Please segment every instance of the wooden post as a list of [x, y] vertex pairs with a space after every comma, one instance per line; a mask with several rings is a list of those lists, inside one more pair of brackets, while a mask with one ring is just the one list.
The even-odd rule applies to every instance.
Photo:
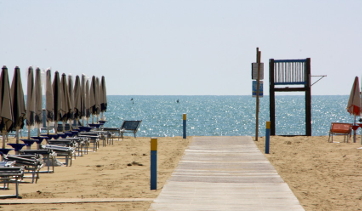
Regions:
[[274, 74], [274, 59], [270, 59], [269, 62], [269, 98], [270, 116], [270, 121], [271, 125], [270, 126], [270, 135], [275, 135], [275, 99]]
[[306, 60], [305, 66], [306, 64], [305, 71], [306, 71], [305, 76], [306, 77], [305, 80], [306, 81], [305, 88], [305, 100], [306, 118], [306, 136], [312, 136], [312, 129], [311, 124], [312, 119], [311, 118], [312, 114], [311, 95], [311, 60], [312, 59], [308, 58]]
[[269, 154], [270, 142], [270, 121], [267, 121], [266, 124], [266, 128], [265, 143], [265, 154]]
[[183, 139], [186, 139], [186, 128], [187, 114], [184, 113], [183, 116]]
[[150, 190], [156, 190], [157, 188], [157, 138], [151, 138], [151, 145], [150, 168]]

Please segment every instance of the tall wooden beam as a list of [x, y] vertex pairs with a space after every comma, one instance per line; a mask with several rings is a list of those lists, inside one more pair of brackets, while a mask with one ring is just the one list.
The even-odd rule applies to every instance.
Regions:
[[274, 76], [274, 59], [270, 59], [269, 62], [269, 99], [270, 117], [270, 135], [275, 135], [275, 95]]

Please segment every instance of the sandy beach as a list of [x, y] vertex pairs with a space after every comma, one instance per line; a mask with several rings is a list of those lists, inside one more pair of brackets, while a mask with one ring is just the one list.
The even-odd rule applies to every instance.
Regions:
[[[361, 147], [361, 140], [359, 135], [356, 143], [353, 143], [350, 138], [349, 143], [343, 143], [343, 136], [334, 136], [334, 143], [327, 143], [328, 136], [301, 136], [289, 137], [273, 136], [270, 140], [270, 154], [265, 155], [276, 169], [283, 179], [287, 183], [306, 211], [354, 211], [362, 209], [362, 176], [361, 172], [362, 160], [362, 150], [357, 148]], [[262, 137], [259, 141], [255, 142], [261, 151], [265, 151], [264, 145], [265, 141]]]
[[[166, 181], [173, 171], [187, 146], [193, 138], [189, 137], [185, 140], [180, 137], [166, 138], [158, 138], [158, 190], [150, 190], [149, 178], [150, 166], [150, 138], [140, 138], [126, 137], [121, 141], [114, 141], [114, 145], [102, 147], [96, 152], [91, 152], [87, 155], [74, 159], [72, 167], [57, 167], [54, 174], [41, 174], [37, 184], [20, 184], [20, 195], [25, 199], [51, 198], [56, 199], [70, 198], [75, 199], [99, 199], [108, 198], [125, 199], [121, 202], [73, 203], [1, 205], [0, 210], [125, 210], [138, 211], [147, 210], [153, 199], [157, 197]], [[359, 171], [362, 159], [361, 151], [360, 136], [356, 143], [343, 143], [343, 137], [335, 137], [333, 141], [341, 143], [327, 143], [328, 136], [316, 136], [312, 137], [300, 136], [290, 137], [272, 136], [270, 154], [266, 155], [283, 179], [289, 186], [299, 200], [306, 211], [325, 210], [362, 210], [362, 175]], [[260, 137], [256, 144], [263, 153], [264, 151], [264, 139]], [[2, 195], [15, 193], [13, 188], [8, 191], [2, 191]]]

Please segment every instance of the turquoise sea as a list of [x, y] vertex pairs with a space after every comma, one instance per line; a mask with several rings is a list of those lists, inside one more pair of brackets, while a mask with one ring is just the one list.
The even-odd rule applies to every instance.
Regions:
[[[105, 114], [107, 121], [104, 127], [118, 127], [122, 124], [123, 120], [142, 120], [141, 126], [137, 135], [145, 137], [167, 137], [182, 136], [182, 127], [183, 125], [182, 114], [187, 113], [187, 136], [255, 136], [255, 98], [248, 96], [143, 96], [130, 96], [111, 95], [107, 96], [108, 104], [107, 112]], [[331, 122], [353, 122], [354, 117], [349, 114], [346, 110], [348, 99], [347, 95], [324, 96], [312, 96], [312, 136], [321, 136], [328, 135], [329, 128]], [[303, 95], [276, 95], [276, 135], [305, 135], [305, 112], [304, 105], [305, 103]], [[269, 120], [269, 97], [265, 96], [260, 99], [259, 128], [259, 136], [265, 136], [265, 122]]]

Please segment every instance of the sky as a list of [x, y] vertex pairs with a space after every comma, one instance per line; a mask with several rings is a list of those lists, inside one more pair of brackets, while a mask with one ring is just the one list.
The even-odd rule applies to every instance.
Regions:
[[[328, 75], [312, 87], [312, 95], [349, 95], [355, 75], [362, 78], [362, 0], [193, 0], [156, 0], [152, 1], [146, 0], [129, 1], [121, 0], [64, 0], [60, 1], [38, 0], [0, 0], [0, 64], [8, 66], [11, 84], [14, 67], [19, 66], [23, 74], [22, 81], [26, 87], [26, 72], [29, 66], [38, 67], [43, 70], [51, 68], [53, 77], [55, 71], [75, 75], [87, 74], [88, 78], [106, 76], [107, 95], [252, 95], [251, 63], [256, 62], [256, 47], [261, 51], [261, 62], [265, 63], [264, 95], [268, 95], [269, 59], [300, 59], [311, 58], [311, 75]], [[312, 77], [312, 82], [316, 81], [319, 77]]]

